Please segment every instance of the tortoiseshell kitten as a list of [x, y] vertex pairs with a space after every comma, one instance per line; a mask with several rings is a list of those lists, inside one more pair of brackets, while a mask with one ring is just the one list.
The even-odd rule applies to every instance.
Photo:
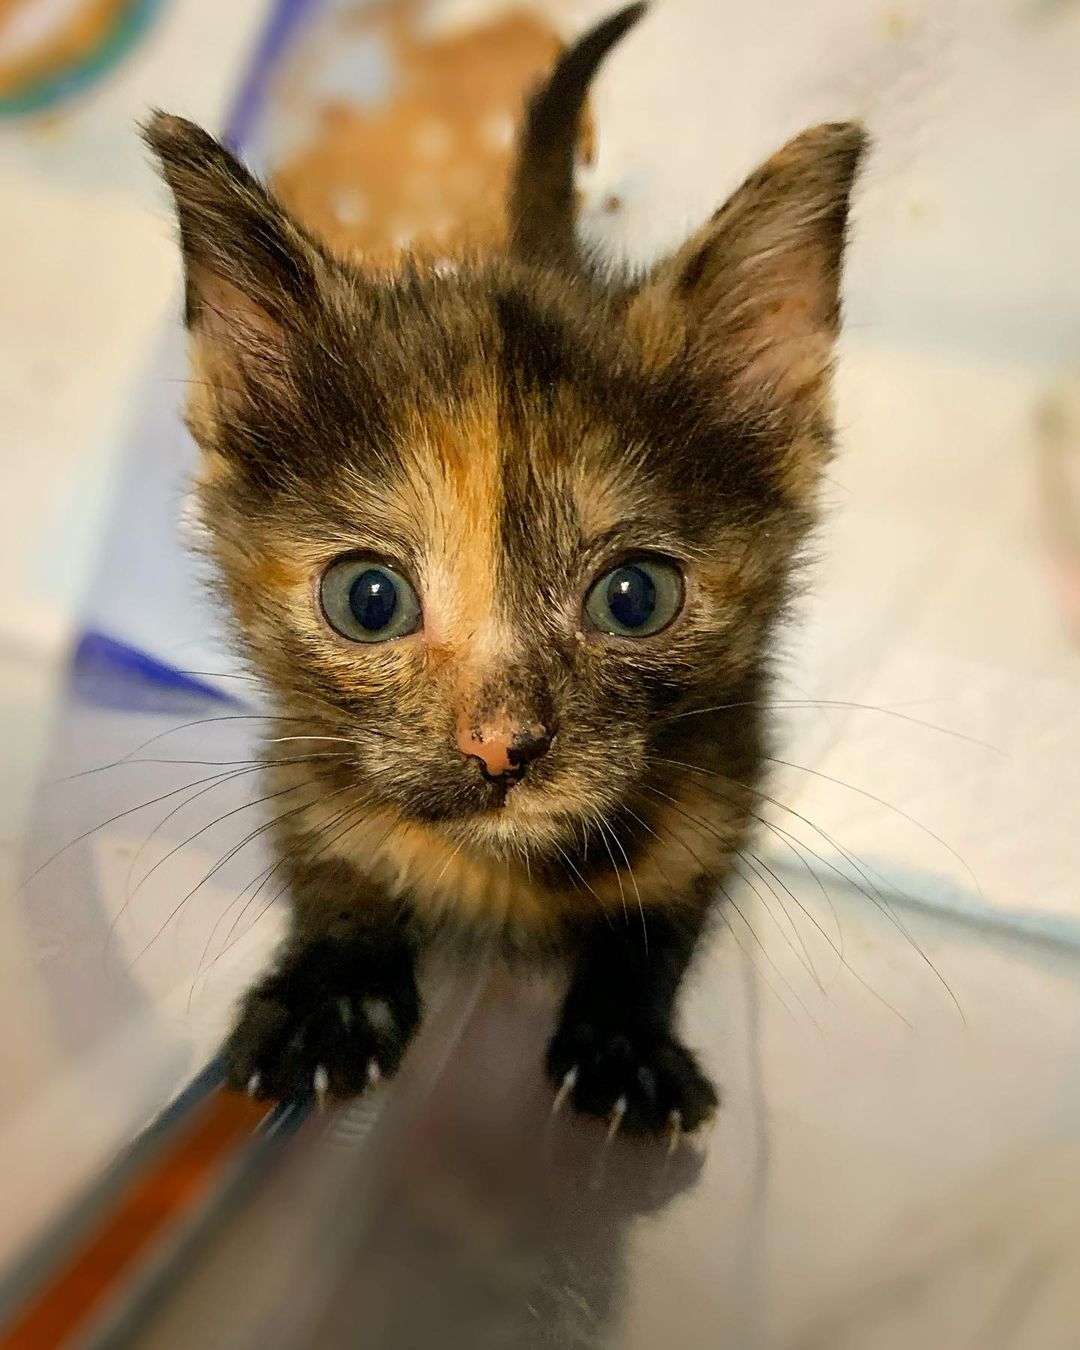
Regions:
[[611, 278], [581, 255], [572, 221], [574, 147], [589, 81], [605, 53], [641, 14], [638, 5], [602, 23], [563, 56], [526, 111], [510, 193], [506, 250], [448, 271], [407, 258], [385, 279], [332, 256], [213, 138], [184, 120], [157, 114], [146, 131], [177, 201], [195, 376], [188, 421], [203, 453], [198, 489], [212, 554], [244, 653], [269, 687], [280, 722], [265, 752], [272, 786], [283, 790], [275, 839], [294, 905], [291, 937], [276, 967], [248, 996], [227, 1050], [233, 1084], [270, 1097], [311, 1089], [349, 1095], [396, 1069], [421, 1015], [415, 968], [429, 935], [445, 926], [526, 953], [568, 952], [575, 968], [546, 1068], [577, 1108], [643, 1134], [702, 1125], [718, 1098], [674, 1028], [675, 996], [704, 924], [749, 832], [762, 761], [770, 647], [830, 451], [829, 387], [848, 203], [865, 136], [855, 124], [822, 125], [800, 135], [758, 170], [682, 249], [639, 282]]

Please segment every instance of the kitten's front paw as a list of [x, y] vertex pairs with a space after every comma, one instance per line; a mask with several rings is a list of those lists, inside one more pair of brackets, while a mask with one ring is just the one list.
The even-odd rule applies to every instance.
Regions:
[[547, 1057], [547, 1071], [558, 1092], [557, 1103], [568, 1098], [579, 1112], [604, 1119], [613, 1128], [640, 1135], [667, 1135], [674, 1141], [682, 1131], [693, 1131], [710, 1119], [719, 1103], [716, 1091], [698, 1065], [694, 1055], [671, 1035], [629, 1027], [604, 1026], [586, 1020], [561, 1025], [550, 1045]]
[[396, 1071], [419, 1018], [415, 998], [397, 998], [383, 991], [374, 996], [323, 989], [292, 990], [275, 976], [251, 992], [225, 1050], [229, 1086], [260, 1098], [284, 1100], [313, 1091], [320, 1100], [328, 1094], [348, 1098]]

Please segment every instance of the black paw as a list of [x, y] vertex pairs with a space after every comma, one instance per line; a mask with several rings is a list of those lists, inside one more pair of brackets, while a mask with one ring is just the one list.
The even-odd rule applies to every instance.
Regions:
[[699, 1067], [693, 1054], [670, 1034], [634, 1028], [603, 1026], [594, 1022], [578, 1021], [560, 1027], [550, 1045], [546, 1063], [548, 1074], [563, 1099], [567, 1097], [579, 1112], [604, 1119], [625, 1132], [642, 1135], [668, 1134], [674, 1138], [682, 1131], [693, 1131], [710, 1119], [718, 1105], [717, 1092]]
[[283, 1100], [313, 1092], [318, 1096], [351, 1097], [397, 1069], [419, 1019], [419, 998], [411, 978], [391, 987], [385, 980], [364, 981], [364, 972], [338, 960], [319, 960], [308, 954], [269, 977], [247, 995], [240, 1017], [224, 1048], [229, 1086], [260, 1098]]

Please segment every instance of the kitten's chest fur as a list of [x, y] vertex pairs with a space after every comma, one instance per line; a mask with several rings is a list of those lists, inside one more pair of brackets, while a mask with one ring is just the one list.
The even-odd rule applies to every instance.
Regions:
[[[559, 944], [562, 934], [595, 917], [644, 922], [644, 912], [689, 900], [702, 873], [722, 877], [744, 834], [749, 806], [745, 799], [718, 800], [705, 784], [684, 783], [677, 797], [653, 814], [645, 847], [629, 855], [622, 851], [630, 843], [612, 832], [585, 831], [560, 847], [560, 856], [570, 862], [558, 877], [545, 872], [540, 856], [530, 862], [520, 852], [486, 850], [448, 836], [441, 827], [406, 819], [392, 808], [358, 805], [344, 833], [338, 823], [351, 806], [316, 792], [277, 830], [280, 854], [299, 863], [344, 864], [348, 875], [362, 878], [393, 903], [408, 907], [422, 925], [500, 941], [511, 951]], [[304, 790], [300, 772], [278, 766], [271, 772], [276, 791], [293, 784]], [[328, 917], [338, 898], [331, 893], [324, 898]], [[688, 819], [698, 823], [690, 844], [685, 826]], [[620, 854], [617, 867], [612, 863], [612, 849]]]

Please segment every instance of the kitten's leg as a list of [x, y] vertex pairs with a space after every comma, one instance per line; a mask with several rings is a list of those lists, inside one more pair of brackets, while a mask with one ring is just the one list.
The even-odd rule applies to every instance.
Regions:
[[[305, 1091], [349, 1097], [396, 1071], [420, 1018], [420, 1000], [415, 977], [416, 949], [396, 906], [370, 896], [359, 878], [352, 894], [342, 894], [343, 879], [339, 868], [317, 868], [298, 878], [299, 892], [293, 891], [296, 913], [293, 934], [275, 968], [248, 992], [225, 1050], [229, 1085], [261, 1097], [284, 1099]], [[337, 897], [327, 922], [328, 886]], [[319, 885], [318, 895], [306, 889]]]
[[711, 1116], [719, 1101], [713, 1087], [672, 1027], [677, 992], [701, 931], [703, 916], [649, 911], [647, 919], [648, 949], [640, 926], [599, 920], [589, 928], [547, 1057], [547, 1070], [555, 1086], [582, 1112], [609, 1120], [625, 1131], [644, 1134], [696, 1129]]

